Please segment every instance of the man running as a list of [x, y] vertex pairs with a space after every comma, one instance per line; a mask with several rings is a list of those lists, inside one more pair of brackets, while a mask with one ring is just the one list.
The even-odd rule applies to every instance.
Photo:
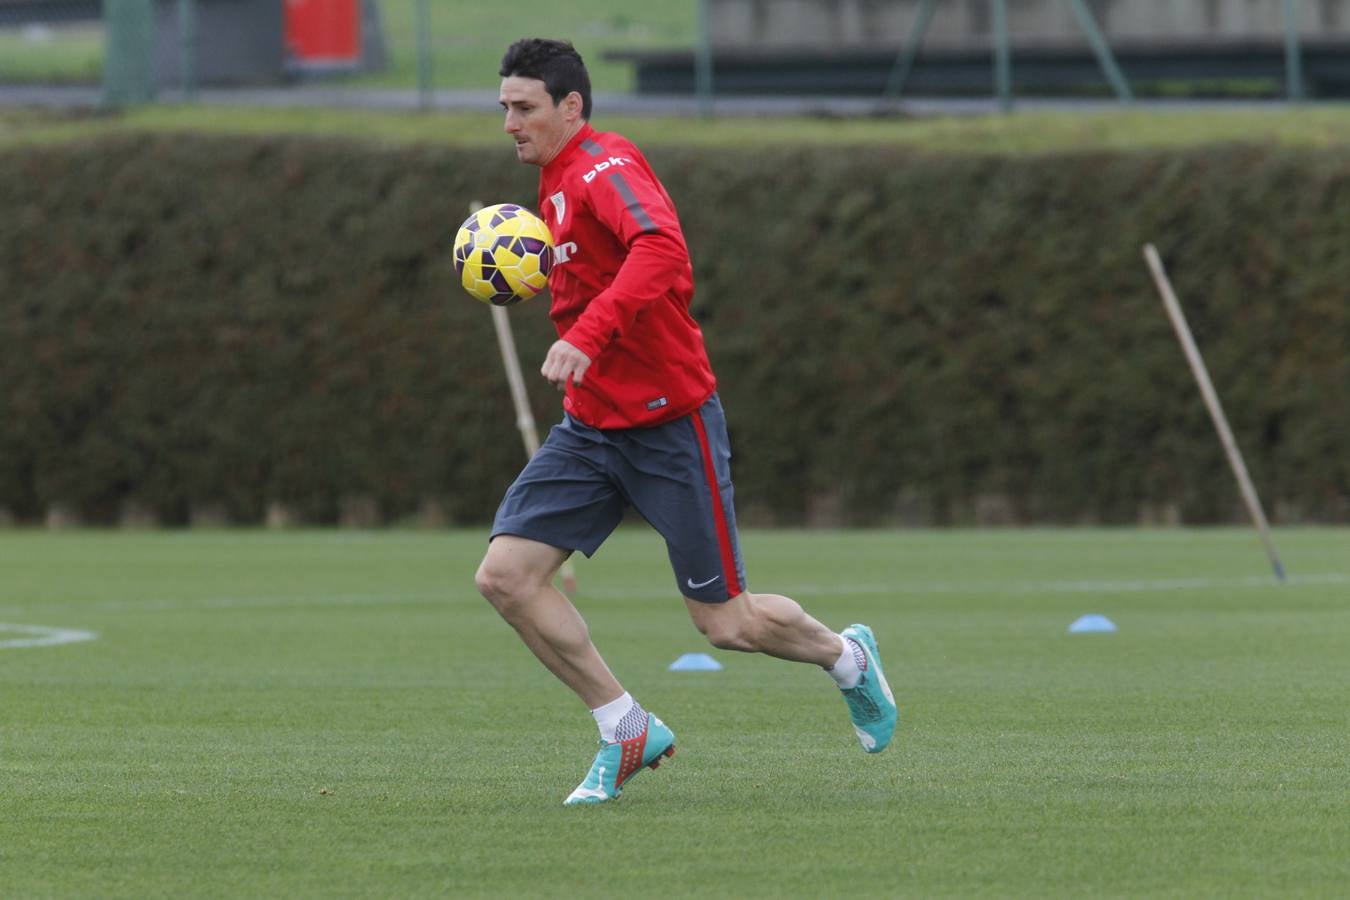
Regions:
[[554, 575], [572, 551], [592, 555], [617, 526], [630, 503], [665, 538], [677, 585], [695, 625], [717, 648], [760, 653], [823, 667], [843, 692], [859, 741], [869, 754], [885, 749], [895, 729], [897, 712], [870, 627], [856, 623], [836, 634], [786, 596], [748, 592], [736, 529], [726, 426], [701, 331], [688, 312], [694, 288], [690, 258], [673, 203], [640, 151], [624, 137], [592, 129], [590, 80], [583, 60], [570, 43], [535, 38], [514, 43], [502, 58], [500, 100], [519, 161], [541, 167], [538, 207], [554, 235], [555, 263], [548, 279], [558, 339], [547, 352], [540, 373], [563, 393], [564, 417], [508, 490], [496, 514], [486, 555], [476, 574], [477, 587], [546, 667], [590, 708], [600, 730], [600, 748], [585, 779], [565, 800], [566, 806], [616, 800], [628, 778], [674, 754], [672, 729], [630, 697], [598, 652], [576, 607], [552, 585]]

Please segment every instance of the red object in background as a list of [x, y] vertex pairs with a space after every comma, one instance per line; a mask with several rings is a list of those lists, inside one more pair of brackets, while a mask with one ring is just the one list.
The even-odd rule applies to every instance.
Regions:
[[360, 62], [360, 0], [285, 0], [285, 35], [288, 51], [297, 62], [324, 64], [352, 64]]

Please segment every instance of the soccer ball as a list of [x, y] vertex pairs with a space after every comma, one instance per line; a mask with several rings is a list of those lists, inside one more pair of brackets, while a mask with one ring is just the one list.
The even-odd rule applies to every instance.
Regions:
[[510, 305], [533, 296], [544, 288], [553, 263], [553, 241], [547, 225], [531, 211], [513, 204], [499, 204], [486, 207], [470, 215], [460, 228], [454, 242], [454, 264], [464, 289], [475, 298], [499, 306]]

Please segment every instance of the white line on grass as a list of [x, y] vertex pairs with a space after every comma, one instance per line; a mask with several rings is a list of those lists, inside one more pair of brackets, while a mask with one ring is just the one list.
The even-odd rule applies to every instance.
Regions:
[[[1292, 576], [1282, 585], [1276, 584], [1269, 575], [1225, 578], [1113, 579], [1058, 580], [1034, 582], [914, 582], [811, 584], [787, 584], [782, 587], [789, 594], [803, 595], [840, 596], [884, 594], [908, 595], [955, 594], [1020, 594], [1142, 592], [1162, 592], [1283, 588], [1306, 586], [1350, 584], [1350, 573], [1324, 573]], [[581, 594], [605, 598], [625, 596], [644, 599], [671, 596], [669, 591], [642, 590], [638, 592], [583, 588]], [[771, 585], [764, 585], [769, 589], [777, 589]]]
[[[470, 588], [460, 593], [450, 591], [392, 594], [267, 595], [243, 596], [232, 595], [196, 598], [152, 598], [55, 603], [43, 602], [39, 608], [46, 613], [54, 610], [75, 611], [93, 608], [118, 612], [182, 612], [237, 609], [277, 609], [351, 607], [395, 605], [424, 605], [462, 600]], [[0, 608], [0, 613], [23, 615], [38, 611], [38, 606], [11, 605]], [[0, 630], [24, 627], [0, 625]]]
[[[977, 595], [1208, 591], [1212, 590], [1289, 589], [1312, 586], [1350, 584], [1350, 573], [1320, 573], [1290, 576], [1284, 585], [1277, 585], [1269, 575], [1221, 578], [1107, 579], [1053, 580], [1030, 582], [956, 582], [952, 581], [818, 584], [808, 583], [763, 584], [764, 589], [783, 590], [790, 595], [815, 596], [971, 594]], [[245, 608], [272, 609], [379, 606], [474, 602], [477, 596], [461, 585], [448, 585], [445, 591], [409, 593], [336, 594], [252, 596], [226, 596], [195, 598], [151, 598], [97, 602], [97, 608], [129, 612], [163, 612]], [[663, 586], [658, 574], [647, 587], [634, 590], [583, 584], [577, 599], [583, 603], [587, 599], [673, 599], [678, 592]], [[39, 643], [0, 641], [0, 648], [15, 646], [34, 646], [94, 639], [97, 635], [54, 641], [45, 638]], [[29, 628], [25, 626], [0, 626], [0, 631]], [[88, 608], [81, 604], [69, 604], [70, 608]], [[7, 607], [12, 611], [24, 612], [21, 607]], [[43, 634], [57, 629], [42, 629]], [[91, 633], [72, 631], [74, 635]]]
[[424, 603], [452, 599], [447, 592], [426, 593], [384, 594], [344, 594], [322, 595], [223, 596], [188, 599], [169, 599], [111, 600], [100, 603], [100, 608], [130, 611], [180, 611], [246, 608], [291, 608], [317, 606], [373, 606], [404, 603]]
[[98, 638], [98, 634], [90, 631], [43, 626], [0, 623], [0, 633], [10, 632], [31, 635], [30, 637], [0, 640], [0, 649], [9, 649], [60, 645], [94, 640]]
[[[1036, 582], [910, 582], [815, 584], [788, 584], [783, 587], [790, 594], [840, 596], [879, 594], [1019, 594], [1044, 593], [1158, 592], [1191, 590], [1250, 589], [1277, 587], [1269, 575], [1223, 578], [1118, 579], [1059, 580]], [[226, 596], [188, 600], [156, 599], [109, 601], [100, 604], [103, 608], [142, 611], [248, 608], [283, 608], [341, 606], [374, 606], [405, 603], [416, 604], [460, 601], [463, 597], [453, 584], [446, 591], [418, 593], [273, 596]], [[652, 599], [672, 598], [677, 592], [661, 587], [659, 577], [648, 587], [637, 590], [582, 586], [578, 597]], [[1350, 584], [1350, 574], [1342, 573], [1291, 575], [1283, 587]]]
[[[838, 594], [888, 593], [919, 594], [952, 593], [1000, 594], [1140, 592], [1168, 592], [1190, 590], [1242, 589], [1280, 587], [1267, 575], [1260, 576], [1221, 578], [1107, 579], [1060, 580], [1017, 583], [982, 582], [976, 583], [931, 582], [925, 583], [802, 585], [796, 589], [801, 593]], [[1338, 573], [1291, 576], [1285, 586], [1350, 584], [1350, 575]]]

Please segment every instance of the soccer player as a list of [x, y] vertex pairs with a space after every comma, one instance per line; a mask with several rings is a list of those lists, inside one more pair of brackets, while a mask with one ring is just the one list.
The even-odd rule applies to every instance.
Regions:
[[835, 634], [786, 596], [748, 592], [736, 529], [727, 432], [701, 330], [688, 313], [694, 286], [690, 258], [673, 202], [639, 150], [622, 136], [592, 129], [590, 81], [583, 60], [569, 42], [526, 38], [510, 46], [501, 63], [500, 101], [519, 162], [541, 167], [538, 205], [555, 238], [555, 263], [549, 277], [553, 318], [559, 337], [546, 354], [540, 373], [563, 394], [564, 417], [509, 488], [496, 514], [487, 551], [476, 575], [476, 586], [545, 666], [590, 707], [600, 731], [600, 748], [586, 777], [565, 800], [565, 806], [616, 800], [628, 778], [674, 754], [673, 731], [626, 692], [590, 640], [586, 624], [568, 598], [553, 586], [553, 576], [573, 551], [591, 556], [616, 527], [629, 503], [665, 538], [675, 579], [695, 626], [718, 648], [760, 653], [823, 667], [841, 689], [863, 749], [880, 753], [891, 740], [898, 715], [871, 629], [857, 623]]

